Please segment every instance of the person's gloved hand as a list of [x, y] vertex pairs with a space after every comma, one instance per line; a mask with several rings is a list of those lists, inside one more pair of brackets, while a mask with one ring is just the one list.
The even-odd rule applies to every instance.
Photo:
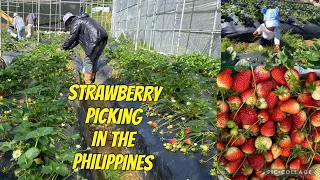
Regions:
[[275, 51], [276, 53], [280, 52], [280, 46], [278, 45], [276, 45]]
[[253, 34], [254, 37], [257, 37], [258, 36], [258, 32], [256, 30]]

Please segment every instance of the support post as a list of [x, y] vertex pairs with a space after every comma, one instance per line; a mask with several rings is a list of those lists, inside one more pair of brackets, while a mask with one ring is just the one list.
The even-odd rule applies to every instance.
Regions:
[[141, 11], [142, 0], [139, 0], [138, 5], [138, 11], [137, 26], [136, 32], [135, 47], [135, 52], [138, 48], [138, 44], [139, 36], [140, 25]]
[[38, 0], [38, 33], [37, 31], [38, 35], [38, 40], [37, 40], [39, 44], [40, 40], [40, 0]]
[[216, 28], [216, 24], [218, 16], [218, 11], [220, 7], [220, 0], [218, 0], [216, 9], [215, 13], [215, 17], [214, 20], [212, 33], [211, 38], [209, 53], [209, 57], [210, 56], [212, 55], [213, 47], [214, 36], [214, 32]]
[[183, 1], [183, 6], [181, 16], [180, 27], [178, 36], [177, 49], [177, 54], [176, 55], [180, 54], [179, 53], [179, 47], [180, 43], [181, 33], [183, 23], [184, 15], [185, 8], [186, 0]]

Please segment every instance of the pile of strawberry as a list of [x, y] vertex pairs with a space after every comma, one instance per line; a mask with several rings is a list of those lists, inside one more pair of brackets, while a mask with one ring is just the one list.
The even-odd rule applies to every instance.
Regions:
[[[219, 73], [217, 77], [217, 82], [220, 92], [220, 97], [218, 101], [217, 127], [219, 131], [219, 136], [216, 144], [218, 153], [217, 161], [222, 168], [226, 171], [227, 176], [231, 179], [320, 179], [320, 86], [320, 81], [315, 73], [311, 72], [304, 78], [300, 77], [299, 72], [293, 68], [280, 67], [274, 67], [267, 69], [261, 65], [260, 66], [245, 70], [234, 75], [231, 69], [226, 69]], [[297, 169], [311, 169], [315, 170], [315, 175], [310, 175], [284, 176], [276, 173], [267, 175], [265, 170]]]

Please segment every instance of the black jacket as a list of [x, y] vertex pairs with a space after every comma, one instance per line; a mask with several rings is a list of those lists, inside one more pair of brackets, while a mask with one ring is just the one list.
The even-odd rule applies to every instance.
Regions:
[[96, 22], [96, 21], [89, 17], [89, 15], [85, 13], [82, 13], [78, 15], [72, 20], [70, 30], [70, 34], [66, 40], [62, 43], [60, 48], [64, 50], [69, 50], [80, 44], [84, 50], [87, 56], [90, 56], [94, 48], [95, 47], [99, 44], [101, 40], [103, 40], [107, 41], [108, 36], [106, 32], [103, 27]]

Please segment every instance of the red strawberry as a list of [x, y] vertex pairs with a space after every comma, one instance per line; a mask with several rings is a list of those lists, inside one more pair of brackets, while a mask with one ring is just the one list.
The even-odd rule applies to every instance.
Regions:
[[272, 153], [270, 150], [268, 152], [267, 150], [264, 154], [264, 155], [266, 162], [270, 163], [271, 162], [274, 160], [273, 157]]
[[266, 110], [263, 110], [259, 111], [257, 116], [259, 121], [259, 123], [264, 123], [268, 121], [269, 120], [269, 116], [270, 116], [268, 112]]
[[158, 124], [154, 122], [150, 125], [154, 128], [157, 128], [158, 126]]
[[246, 139], [243, 134], [240, 133], [235, 137], [228, 138], [228, 143], [229, 141], [230, 146], [239, 146], [243, 145], [246, 141]]
[[278, 179], [274, 176], [272, 175], [268, 175], [264, 177], [264, 180], [276, 180]]
[[262, 82], [257, 85], [256, 90], [258, 96], [265, 98], [267, 97], [272, 89], [272, 81], [264, 81], [266, 82]]
[[287, 87], [283, 86], [279, 87], [278, 87], [275, 92], [278, 97], [280, 101], [286, 101], [290, 99], [291, 97], [290, 91]]
[[293, 124], [295, 128], [301, 128], [307, 119], [307, 115], [305, 111], [303, 110], [301, 110], [298, 114], [292, 115]]
[[301, 147], [308, 149], [308, 148], [312, 148], [312, 146], [313, 142], [311, 137], [306, 137], [302, 143], [301, 144], [300, 143]]
[[301, 94], [299, 95], [297, 100], [306, 106], [313, 106], [314, 101], [311, 95], [311, 93], [303, 93], [305, 94]]
[[273, 90], [280, 86], [280, 84], [276, 81], [273, 79], [271, 79], [272, 85], [272, 90]]
[[312, 132], [312, 136], [313, 142], [318, 143], [320, 142], [320, 131], [318, 132], [317, 130], [313, 130]]
[[303, 154], [302, 153], [299, 157], [301, 165], [305, 165], [310, 163], [311, 158], [309, 157], [307, 157]]
[[234, 80], [233, 82], [232, 89], [238, 92], [242, 92], [241, 93], [246, 91], [246, 90], [250, 89], [252, 76], [251, 70], [246, 70], [244, 71], [239, 73], [234, 76], [233, 80]]
[[229, 179], [234, 180], [245, 180], [248, 178], [246, 176], [242, 175], [237, 175], [233, 176]]
[[271, 169], [278, 170], [285, 169], [285, 165], [284, 164], [280, 158], [279, 158], [275, 159], [275, 160], [271, 165]]
[[171, 144], [175, 144], [177, 142], [176, 138], [173, 138], [169, 140], [170, 145]]
[[218, 100], [217, 101], [217, 114], [221, 114], [226, 113], [229, 111], [229, 107], [227, 102], [226, 101]]
[[217, 84], [219, 88], [222, 88], [227, 90], [231, 88], [233, 83], [233, 80], [231, 74], [232, 76], [232, 70], [228, 68], [224, 70], [217, 75]]
[[244, 154], [239, 148], [235, 147], [229, 147], [226, 152], [224, 156], [228, 161], [234, 161], [244, 158]]
[[250, 165], [247, 160], [244, 160], [244, 161], [241, 167], [240, 172], [241, 174], [245, 176], [249, 176], [251, 173], [252, 175], [253, 169]]
[[282, 150], [281, 157], [288, 158], [290, 156], [291, 152], [290, 153], [290, 148], [282, 148]]
[[306, 78], [305, 81], [304, 85], [306, 86], [308, 83], [317, 81], [317, 76], [315, 72], [312, 72], [308, 73]]
[[292, 146], [292, 141], [289, 135], [285, 135], [280, 139], [279, 144], [279, 146], [282, 148], [291, 148]]
[[254, 174], [250, 176], [250, 180], [262, 180], [255, 174]]
[[218, 150], [223, 151], [225, 148], [225, 146], [223, 142], [221, 141], [217, 141], [216, 146]]
[[233, 111], [230, 116], [230, 119], [234, 121], [238, 126], [240, 128], [242, 124], [240, 117], [239, 112], [237, 114], [237, 111]]
[[280, 110], [287, 113], [292, 114], [298, 114], [300, 111], [300, 106], [298, 102], [294, 99], [291, 99], [287, 101], [280, 105]]
[[266, 70], [264, 66], [258, 66], [256, 67], [255, 67], [253, 71], [255, 80], [257, 84], [261, 82], [265, 81], [269, 79], [271, 75], [269, 71], [267, 69]]
[[253, 107], [256, 103], [257, 101], [257, 97], [255, 93], [254, 94], [254, 89], [249, 89], [251, 90], [248, 90], [244, 92], [241, 94], [241, 98], [242, 102], [245, 102], [245, 104], [251, 107]]
[[255, 110], [245, 107], [244, 107], [239, 110], [239, 112], [240, 118], [242, 122], [242, 125], [250, 125], [254, 124], [257, 120], [257, 112]]
[[288, 86], [290, 90], [291, 89], [295, 86], [293, 85], [297, 85], [298, 84], [300, 80], [300, 76], [299, 72], [295, 69], [293, 68], [289, 68], [291, 69], [287, 70], [284, 77], [285, 77], [287, 88]]
[[24, 99], [20, 99], [16, 101], [18, 101], [18, 103], [22, 104], [26, 101]]
[[313, 106], [318, 107], [320, 107], [320, 100], [314, 100], [313, 102]]
[[220, 155], [218, 155], [218, 159], [219, 163], [220, 163], [224, 166], [229, 162], [224, 156]]
[[268, 121], [262, 125], [260, 131], [261, 134], [265, 136], [270, 137], [274, 135], [276, 131], [275, 125], [273, 121]]
[[190, 145], [192, 144], [192, 142], [190, 138], [186, 139], [184, 141], [185, 144]]
[[229, 106], [232, 112], [233, 111], [239, 109], [241, 107], [242, 101], [240, 97], [235, 95], [231, 95], [230, 97], [229, 95], [228, 102]]
[[251, 133], [255, 134], [256, 132], [257, 134], [260, 128], [259, 124], [257, 123], [256, 123], [252, 125], [244, 125], [243, 128], [245, 129], [249, 129]]
[[252, 137], [248, 139], [247, 142], [245, 142], [242, 146], [241, 150], [245, 153], [248, 154], [253, 154], [256, 148], [255, 147], [255, 139]]
[[258, 170], [260, 171], [256, 171], [255, 173], [260, 179], [264, 179], [266, 176], [265, 172]]
[[313, 161], [317, 163], [320, 163], [320, 154], [315, 154], [313, 158]]
[[286, 83], [286, 81], [284, 77], [284, 76], [287, 70], [286, 68], [282, 67], [278, 67], [280, 66], [272, 68], [271, 73], [272, 76], [275, 81], [283, 85], [287, 84]]
[[191, 132], [190, 128], [185, 128], [184, 131], [186, 134], [190, 134]]
[[268, 109], [274, 109], [275, 105], [277, 104], [278, 98], [275, 93], [276, 92], [270, 92], [266, 99], [268, 105]]
[[320, 127], [320, 111], [317, 111], [311, 115], [310, 120], [311, 124], [315, 127]]
[[254, 170], [259, 171], [263, 166], [265, 162], [264, 156], [261, 154], [255, 154], [253, 155], [252, 155], [248, 157], [248, 161], [251, 166]]
[[274, 159], [277, 159], [282, 153], [282, 151], [281, 146], [280, 148], [277, 144], [273, 144], [271, 148], [271, 151]]
[[229, 119], [228, 113], [225, 113], [217, 115], [217, 127], [220, 128], [226, 128], [227, 126], [227, 122]]
[[279, 123], [279, 127], [280, 131], [287, 133], [291, 130], [292, 124], [292, 117], [290, 116], [288, 116], [284, 119], [286, 120], [284, 120]]
[[228, 174], [232, 174], [236, 173], [240, 166], [242, 162], [242, 159], [240, 159], [238, 160], [229, 162], [228, 164], [227, 162], [225, 169], [228, 173]]
[[281, 109], [277, 107], [277, 108], [274, 109], [271, 115], [271, 120], [272, 120], [276, 122], [280, 122], [284, 120], [285, 120], [286, 116], [286, 114], [280, 110]]
[[294, 130], [291, 134], [292, 142], [295, 144], [300, 144], [304, 141], [305, 137], [304, 133], [300, 132], [295, 130], [295, 132]]

